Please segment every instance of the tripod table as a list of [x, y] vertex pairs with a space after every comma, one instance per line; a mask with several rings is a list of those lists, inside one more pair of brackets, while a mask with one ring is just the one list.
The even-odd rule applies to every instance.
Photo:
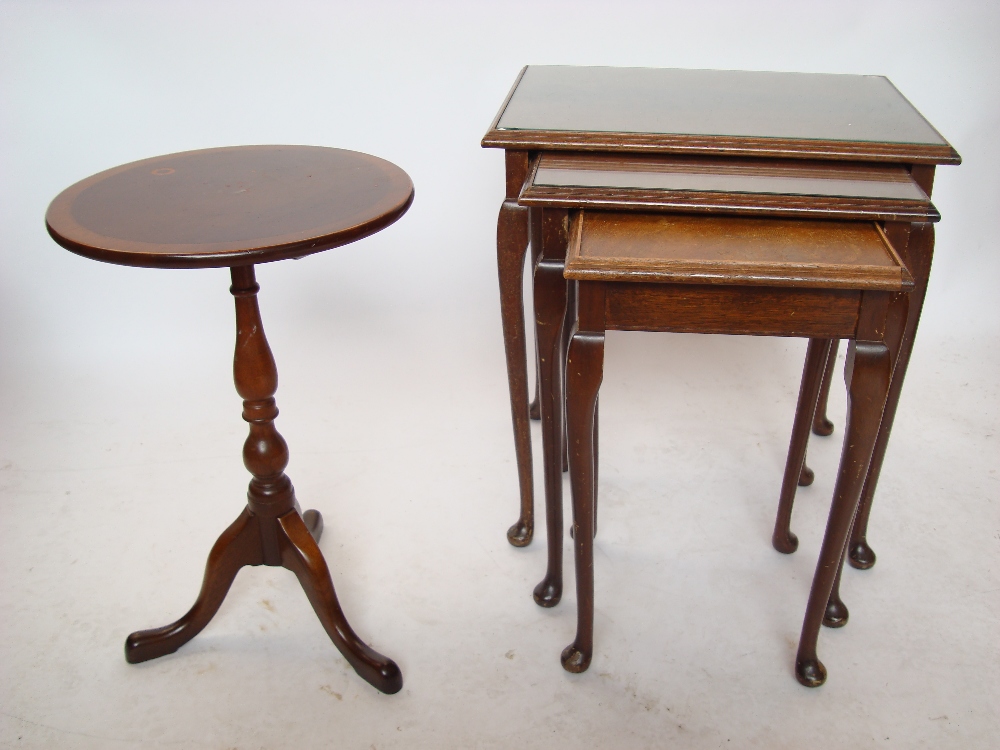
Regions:
[[51, 204], [45, 217], [49, 234], [62, 246], [87, 258], [124, 265], [163, 268], [230, 267], [237, 325], [234, 371], [236, 389], [243, 400], [243, 417], [250, 425], [243, 451], [244, 464], [251, 474], [246, 507], [217, 541], [209, 556], [201, 591], [190, 611], [168, 626], [131, 633], [124, 646], [127, 662], [138, 663], [172, 653], [198, 634], [217, 612], [239, 570], [246, 565], [283, 566], [295, 574], [330, 638], [359, 675], [383, 693], [396, 693], [402, 688], [402, 675], [396, 663], [368, 647], [353, 631], [340, 607], [326, 562], [317, 544], [324, 526], [317, 510], [301, 511], [285, 469], [289, 456], [287, 444], [275, 428], [277, 369], [260, 320], [254, 264], [304, 256], [356, 241], [393, 223], [405, 213], [413, 199], [413, 185], [405, 172], [387, 161], [361, 153], [329, 148], [298, 146], [246, 146], [183, 152], [134, 162], [94, 175], [66, 189]]

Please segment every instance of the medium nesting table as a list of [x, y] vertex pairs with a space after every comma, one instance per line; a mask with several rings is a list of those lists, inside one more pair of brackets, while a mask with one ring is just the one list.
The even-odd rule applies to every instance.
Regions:
[[403, 685], [399, 666], [363, 643], [348, 624], [338, 601], [326, 562], [317, 544], [324, 526], [317, 510], [301, 511], [285, 469], [289, 456], [287, 444], [275, 428], [277, 369], [262, 327], [253, 264], [300, 257], [346, 244], [382, 230], [404, 215], [415, 194], [409, 177], [395, 165], [370, 155], [337, 149], [299, 146], [247, 146], [183, 152], [131, 163], [98, 174], [69, 187], [52, 202], [45, 217], [49, 233], [61, 246], [88, 258], [123, 265], [162, 268], [230, 267], [237, 325], [234, 377], [250, 432], [243, 449], [244, 464], [252, 475], [245, 509], [217, 541], [209, 555], [201, 591], [191, 610], [171, 625], [130, 634], [124, 646], [127, 662], [138, 663], [172, 653], [198, 634], [217, 612], [238, 571], [245, 565], [283, 566], [295, 574], [332, 641], [361, 677], [384, 693], [397, 693]]

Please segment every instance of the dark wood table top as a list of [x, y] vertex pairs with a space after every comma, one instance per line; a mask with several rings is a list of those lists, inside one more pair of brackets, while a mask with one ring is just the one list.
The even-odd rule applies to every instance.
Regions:
[[388, 161], [358, 152], [323, 147], [266, 145], [207, 149], [160, 156], [116, 167], [78, 182], [58, 195], [47, 210], [46, 222], [49, 233], [63, 247], [89, 258], [123, 265], [185, 268], [247, 265], [302, 256], [343, 245], [379, 231], [403, 216], [413, 199], [413, 185], [406, 173]]
[[778, 157], [785, 156], [943, 164], [960, 162], [960, 156], [885, 77], [873, 76], [735, 71], [559, 66], [525, 66], [483, 141], [483, 146], [526, 150], [555, 149], [615, 151], [649, 151]]

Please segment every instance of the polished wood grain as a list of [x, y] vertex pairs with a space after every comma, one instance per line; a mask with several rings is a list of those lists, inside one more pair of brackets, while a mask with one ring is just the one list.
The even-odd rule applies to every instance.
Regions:
[[521, 205], [608, 210], [672, 211], [840, 219], [844, 220], [937, 221], [940, 215], [908, 171], [901, 165], [793, 160], [725, 159], [704, 157], [616, 155], [577, 153], [543, 153], [538, 159], [518, 199]]
[[239, 570], [246, 565], [282, 566], [295, 574], [332, 642], [360, 676], [383, 693], [397, 693], [402, 687], [402, 673], [393, 661], [371, 649], [354, 633], [340, 606], [327, 565], [317, 544], [324, 527], [318, 510], [301, 511], [286, 470], [289, 448], [275, 426], [277, 367], [263, 329], [253, 262], [301, 256], [353, 241], [397, 220], [412, 202], [412, 185], [402, 169], [374, 157], [331, 148], [260, 146], [188, 152], [137, 162], [96, 175], [66, 190], [52, 202], [47, 215], [48, 229], [58, 243], [84, 256], [124, 265], [191, 267], [230, 265], [236, 316], [236, 343], [232, 373], [250, 431], [243, 447], [243, 462], [251, 476], [244, 510], [216, 542], [208, 558], [201, 590], [191, 610], [170, 625], [131, 633], [125, 644], [126, 661], [136, 664], [174, 652], [197, 635], [216, 614]]
[[579, 280], [640, 281], [705, 284], [734, 284], [821, 288], [909, 290], [913, 280], [878, 224], [872, 223], [634, 213], [621, 213], [582, 211], [575, 216], [566, 262], [566, 277]]
[[[885, 230], [913, 276], [914, 293], [896, 292], [890, 305], [888, 334], [906, 322], [896, 341], [886, 340], [894, 371], [867, 478], [852, 531], [849, 558], [854, 567], [870, 567], [876, 560], [864, 534], [922, 303], [933, 246], [933, 226], [940, 216], [930, 201], [935, 164], [958, 164], [962, 159], [887, 81], [876, 77], [584, 68], [522, 69], [482, 142], [483, 147], [498, 147], [530, 164], [526, 180], [517, 188], [507, 171], [507, 195], [533, 211], [576, 209], [848, 220], [885, 223]], [[744, 313], [765, 312], [768, 332], [783, 336], [795, 328], [779, 295], [757, 308], [748, 298], [702, 282], [671, 293], [634, 290], [635, 302], [611, 289], [606, 299], [620, 322], [640, 327], [644, 309], [660, 310], [662, 330], [695, 330], [699, 310], [709, 311], [710, 324], [723, 328], [738, 319], [726, 313], [728, 305], [742, 306]], [[833, 340], [849, 329], [861, 306], [862, 292], [836, 296], [824, 303], [809, 289], [796, 303], [807, 315], [810, 334], [818, 340]], [[831, 375], [804, 371], [803, 380], [823, 378], [813, 418], [817, 433], [833, 429], [824, 409]], [[832, 626], [846, 622], [846, 608], [839, 599], [839, 575], [824, 623]], [[798, 484], [809, 484], [814, 476], [803, 460], [798, 473]], [[902, 136], [901, 119], [924, 134]], [[913, 228], [914, 242], [899, 236], [903, 225]], [[567, 316], [571, 311], [572, 286], [567, 296]], [[517, 121], [524, 113], [542, 119]], [[824, 319], [822, 305], [831, 304]]]
[[606, 286], [607, 314], [617, 330], [650, 330], [681, 333], [733, 333], [745, 335], [802, 336], [813, 338], [850, 337], [855, 330], [860, 297], [858, 290], [727, 285], [669, 284], [626, 282], [607, 282]]
[[240, 146], [184, 152], [146, 159], [110, 169], [76, 183], [54, 199], [45, 217], [49, 234], [62, 246], [87, 258], [124, 265], [169, 268], [230, 266], [300, 257], [352, 242], [387, 227], [405, 213], [413, 199], [413, 185], [406, 173], [391, 163], [374, 156], [346, 150], [306, 146]]
[[564, 428], [563, 413], [564, 409], [563, 384], [566, 340], [563, 334], [568, 300], [568, 283], [564, 275], [564, 263], [568, 238], [568, 217], [565, 211], [551, 211], [542, 212], [540, 226], [541, 252], [534, 268], [533, 281], [537, 359], [538, 363], [546, 513], [547, 563], [545, 577], [534, 587], [533, 596], [536, 603], [544, 607], [553, 607], [560, 601], [562, 593], [562, 536], [563, 532], [562, 463]]
[[853, 160], [940, 164], [961, 162], [957, 153], [885, 77], [738, 71], [552, 66], [529, 66], [523, 70], [508, 100], [482, 141], [483, 146], [531, 150], [638, 151]]
[[824, 437], [832, 434], [835, 428], [834, 423], [827, 417], [828, 398], [836, 361], [840, 341], [835, 339], [831, 343], [830, 351], [822, 377], [821, 386], [818, 396], [818, 402], [814, 417], [812, 429], [813, 434]]
[[[681, 331], [707, 333], [807, 336], [811, 338], [805, 371], [812, 374], [804, 383], [790, 447], [779, 519], [791, 515], [786, 489], [793, 489], [802, 476], [806, 442], [833, 338], [851, 338], [847, 373], [850, 409], [840, 470], [829, 519], [806, 610], [795, 667], [797, 680], [813, 688], [826, 681], [826, 669], [816, 654], [820, 624], [838, 626], [846, 622], [846, 610], [839, 598], [839, 572], [874, 447], [889, 385], [893, 354], [886, 342], [898, 340], [905, 321], [888, 315], [893, 291], [874, 285], [863, 275], [855, 275], [856, 287], [788, 286], [779, 279], [748, 278], [743, 269], [748, 254], [762, 255], [750, 237], [729, 231], [730, 217], [714, 217], [714, 227], [701, 227], [698, 234], [724, 240], [713, 245], [713, 260], [720, 268], [731, 262], [735, 270], [719, 274], [727, 282], [712, 285], [687, 283], [690, 279], [661, 273], [658, 262], [678, 258], [678, 247], [688, 247], [682, 232], [655, 233], [656, 222], [642, 221], [643, 215], [625, 213], [625, 222], [616, 225], [613, 215], [603, 216], [594, 235], [587, 234], [587, 211], [573, 219], [566, 274], [574, 261], [610, 265], [618, 261], [627, 246], [640, 246], [626, 275], [614, 272], [578, 279], [576, 328], [569, 347], [566, 370], [577, 604], [577, 631], [573, 642], [562, 651], [561, 662], [568, 672], [584, 672], [591, 664], [594, 648], [594, 535], [596, 520], [596, 406], [603, 373], [605, 330]], [[899, 271], [901, 262], [882, 231], [870, 224], [865, 229]], [[775, 540], [795, 549], [796, 539], [779, 520]], [[845, 265], [868, 265], [865, 253], [847, 253]], [[835, 245], [842, 239], [835, 229], [827, 235]], [[838, 258], [842, 251], [834, 248], [825, 258]], [[784, 228], [792, 237], [799, 236], [795, 227]], [[777, 539], [780, 527], [790, 535]], [[801, 275], [788, 269], [791, 279]]]
[[499, 212], [497, 224], [497, 262], [500, 293], [500, 304], [512, 421], [515, 438], [515, 457], [518, 474], [520, 502], [518, 519], [508, 528], [507, 537], [511, 545], [521, 547], [531, 544], [534, 530], [534, 499], [528, 395], [527, 350], [523, 303], [523, 273], [529, 241], [529, 210], [517, 204], [515, 199], [529, 171], [529, 161], [527, 152], [509, 151], [505, 154], [506, 178], [506, 195]]

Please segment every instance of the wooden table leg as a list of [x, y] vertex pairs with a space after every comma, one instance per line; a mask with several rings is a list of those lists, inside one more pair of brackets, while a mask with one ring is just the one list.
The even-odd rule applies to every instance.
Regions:
[[570, 451], [570, 474], [573, 503], [574, 546], [577, 598], [577, 632], [573, 643], [565, 648], [561, 655], [561, 663], [567, 671], [577, 673], [585, 671], [590, 665], [593, 652], [594, 584], [593, 540], [595, 531], [596, 487], [597, 400], [599, 388], [603, 378], [604, 334], [579, 330], [571, 338], [567, 364], [567, 395]]
[[786, 554], [794, 552], [798, 545], [797, 537], [790, 531], [790, 521], [797, 485], [801, 484], [809, 431], [812, 424], [820, 388], [820, 381], [832, 348], [832, 339], [813, 339], [809, 340], [784, 474], [772, 542], [775, 549]]
[[562, 597], [562, 533], [563, 527], [562, 488], [563, 416], [564, 412], [563, 389], [565, 355], [563, 351], [563, 332], [568, 296], [568, 283], [564, 277], [566, 233], [566, 211], [544, 210], [543, 215], [543, 249], [534, 273], [534, 299], [536, 340], [539, 374], [547, 539], [547, 569], [545, 577], [533, 590], [534, 601], [545, 608], [555, 606]]
[[854, 523], [848, 548], [848, 558], [851, 565], [859, 569], [869, 569], [876, 563], [876, 555], [867, 542], [867, 528], [874, 496], [893, 424], [925, 297], [934, 248], [934, 226], [930, 224], [915, 224], [910, 231], [905, 261], [913, 277], [915, 286], [911, 292], [897, 301], [899, 305], [906, 308], [905, 325], [896, 356], [886, 404], [869, 471], [862, 494], [857, 516]]
[[814, 417], [812, 429], [813, 434], [820, 436], [830, 436], [834, 430], [834, 424], [828, 418], [827, 414], [828, 398], [839, 346], [839, 338], [832, 341], [832, 346], [823, 375], [818, 404]]
[[[813, 434], [826, 437], [832, 434], [834, 430], [834, 424], [827, 418], [827, 409], [830, 386], [833, 376], [839, 344], [839, 339], [833, 339], [831, 348], [827, 358], [826, 366], [822, 376], [817, 405], [813, 419], [812, 428]], [[814, 473], [807, 465], [804, 457], [801, 475], [798, 482], [798, 486], [810, 486], [814, 481], [815, 477]]]
[[[537, 208], [529, 208], [529, 226], [531, 257], [530, 265], [532, 280], [535, 267], [541, 254], [542, 246], [541, 223], [542, 210]], [[536, 421], [540, 421], [539, 374], [537, 356], [536, 359], [534, 396], [529, 406], [529, 419]]]
[[244, 464], [252, 475], [247, 497], [247, 508], [217, 541], [209, 556], [201, 593], [190, 611], [169, 626], [130, 634], [125, 645], [126, 660], [133, 664], [172, 653], [197, 635], [216, 613], [240, 568], [247, 565], [283, 566], [295, 573], [332, 641], [361, 677], [384, 693], [396, 693], [402, 688], [402, 676], [397, 664], [366, 646], [349, 626], [337, 599], [328, 569], [316, 542], [322, 532], [322, 517], [314, 509], [301, 515], [290, 479], [283, 473], [289, 458], [287, 445], [273, 424], [278, 412], [274, 397], [277, 386], [277, 368], [264, 333], [256, 297], [258, 291], [253, 266], [232, 267], [232, 288], [236, 306], [237, 331], [233, 378], [244, 405], [243, 415], [251, 431], [243, 447]]
[[533, 476], [528, 407], [527, 362], [522, 286], [524, 262], [528, 244], [528, 210], [512, 200], [505, 200], [501, 207], [498, 219], [497, 244], [501, 313], [510, 397], [520, 495], [520, 514], [518, 520], [507, 530], [507, 538], [512, 545], [520, 547], [528, 545], [533, 537], [534, 519]]
[[871, 459], [889, 385], [891, 370], [889, 351], [883, 342], [852, 341], [849, 348], [847, 372], [848, 384], [848, 408], [843, 451], [828, 522], [805, 614], [795, 666], [796, 676], [800, 683], [809, 687], [820, 686], [826, 679], [826, 670], [816, 653], [819, 630], [831, 599], [864, 481]]

